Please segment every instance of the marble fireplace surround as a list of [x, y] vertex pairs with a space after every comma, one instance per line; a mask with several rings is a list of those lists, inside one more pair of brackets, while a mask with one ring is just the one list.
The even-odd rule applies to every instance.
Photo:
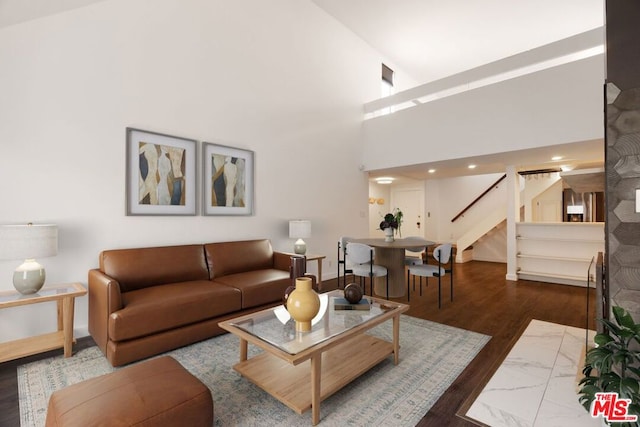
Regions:
[[592, 343], [594, 332], [583, 329], [533, 319], [529, 324], [503, 362], [471, 405], [463, 417], [480, 425], [514, 427], [580, 427], [601, 426], [601, 420], [591, 418], [590, 414], [578, 403], [577, 384], [579, 380], [583, 357], [582, 352], [587, 339]]

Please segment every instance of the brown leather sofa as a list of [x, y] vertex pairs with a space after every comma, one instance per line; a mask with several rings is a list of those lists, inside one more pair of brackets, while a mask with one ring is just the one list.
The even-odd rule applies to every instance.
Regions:
[[126, 364], [224, 333], [217, 325], [220, 321], [280, 304], [286, 288], [291, 284], [290, 274], [291, 254], [274, 252], [268, 239], [161, 247], [107, 250], [99, 255], [99, 269], [89, 270], [89, 331], [98, 346], [113, 366]]

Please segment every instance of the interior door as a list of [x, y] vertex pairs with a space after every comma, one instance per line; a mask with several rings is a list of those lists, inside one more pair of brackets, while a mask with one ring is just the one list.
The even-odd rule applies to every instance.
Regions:
[[401, 237], [416, 236], [420, 236], [424, 237], [424, 192], [419, 189], [397, 189], [392, 191], [391, 204], [391, 209], [398, 207], [403, 213], [403, 222], [401, 228]]

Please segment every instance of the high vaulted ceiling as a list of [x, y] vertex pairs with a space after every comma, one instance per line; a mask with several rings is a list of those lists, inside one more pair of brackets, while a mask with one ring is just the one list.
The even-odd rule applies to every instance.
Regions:
[[[542, 45], [602, 26], [604, 22], [604, 0], [353, 0], [311, 0], [392, 61], [394, 66], [408, 74], [417, 85], [475, 67]], [[104, 0], [0, 0], [0, 27], [6, 26], [81, 7]]]
[[392, 61], [394, 66], [408, 74], [418, 85], [466, 70], [574, 35], [603, 26], [604, 22], [604, 0], [421, 0], [312, 0], [319, 6]]

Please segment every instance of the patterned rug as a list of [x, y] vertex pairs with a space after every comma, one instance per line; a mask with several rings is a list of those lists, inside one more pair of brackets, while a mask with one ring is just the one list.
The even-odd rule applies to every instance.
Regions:
[[[321, 421], [323, 426], [414, 426], [425, 414], [489, 340], [489, 336], [403, 315], [400, 330], [400, 363], [396, 367], [390, 357], [321, 403]], [[235, 372], [232, 367], [239, 359], [239, 339], [229, 333], [221, 336], [167, 353], [172, 356], [210, 388], [214, 400], [215, 426], [307, 426], [311, 424], [310, 412], [299, 415]], [[22, 426], [43, 426], [49, 397], [53, 391], [78, 382], [114, 371], [97, 347], [91, 347], [78, 352], [71, 358], [56, 357], [20, 366], [18, 370], [19, 400]], [[372, 329], [369, 333], [391, 341], [393, 323], [387, 322]], [[260, 350], [250, 345], [249, 355], [256, 354]]]

